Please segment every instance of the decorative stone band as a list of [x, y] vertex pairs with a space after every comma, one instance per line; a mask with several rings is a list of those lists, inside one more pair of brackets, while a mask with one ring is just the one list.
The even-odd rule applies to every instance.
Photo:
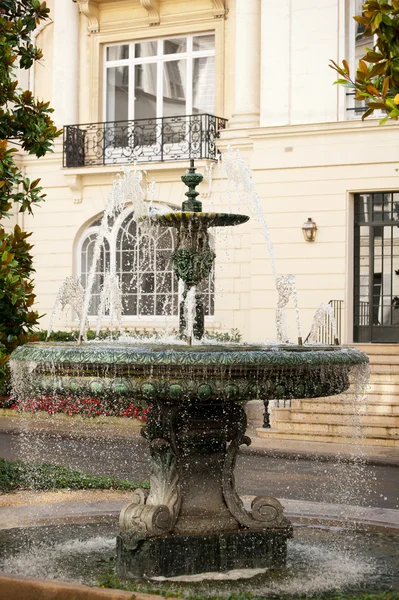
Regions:
[[16, 390], [23, 395], [34, 393], [81, 393], [104, 396], [130, 396], [149, 402], [159, 399], [177, 403], [184, 401], [211, 402], [215, 400], [245, 402], [252, 398], [269, 399], [312, 398], [338, 394], [346, 390], [350, 385], [349, 376], [351, 367], [368, 363], [368, 356], [355, 349], [343, 349], [335, 346], [315, 349], [292, 346], [263, 347], [259, 346], [168, 346], [151, 345], [132, 346], [101, 344], [49, 344], [40, 343], [21, 346], [12, 355], [12, 369], [19, 373], [25, 390]]

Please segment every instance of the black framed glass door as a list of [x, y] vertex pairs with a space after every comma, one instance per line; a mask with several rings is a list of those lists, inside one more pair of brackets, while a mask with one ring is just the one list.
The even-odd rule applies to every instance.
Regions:
[[354, 217], [354, 342], [399, 343], [399, 190], [390, 192], [366, 193], [355, 194]]

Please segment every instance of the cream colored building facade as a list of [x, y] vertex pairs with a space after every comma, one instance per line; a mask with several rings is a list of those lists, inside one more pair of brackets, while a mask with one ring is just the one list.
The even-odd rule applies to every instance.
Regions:
[[[341, 340], [399, 342], [392, 301], [399, 292], [399, 241], [394, 222], [399, 186], [398, 123], [389, 123], [381, 127], [377, 118], [363, 122], [346, 90], [333, 84], [336, 75], [328, 66], [329, 60], [355, 59], [355, 27], [351, 17], [358, 8], [354, 0], [60, 0], [48, 0], [52, 21], [38, 28], [35, 36], [45, 58], [29, 72], [29, 85], [36, 95], [51, 101], [57, 126], [79, 126], [88, 140], [91, 124], [122, 120], [129, 121], [205, 113], [228, 120], [217, 141], [219, 150], [238, 149], [251, 169], [272, 238], [278, 274], [295, 274], [304, 336], [309, 332], [313, 315], [320, 304], [332, 300], [343, 301]], [[28, 178], [40, 177], [48, 199], [33, 216], [18, 215], [26, 229], [33, 231], [38, 309], [45, 329], [60, 284], [70, 275], [79, 276], [89, 228], [95, 228], [115, 176], [123, 168], [124, 159], [106, 160], [100, 152], [100, 164], [88, 164], [89, 152], [74, 161], [63, 155], [63, 143], [59, 140], [53, 153], [38, 161], [28, 156], [20, 158]], [[272, 269], [260, 225], [254, 220], [218, 240], [214, 308], [207, 320], [207, 329], [239, 329], [245, 340], [260, 341], [275, 337], [275, 310], [277, 297]], [[140, 162], [148, 180], [156, 179], [155, 199], [159, 203], [178, 207], [185, 193], [179, 178], [188, 166], [188, 154], [171, 161], [152, 160]], [[359, 207], [364, 204], [379, 212], [390, 209], [386, 249], [380, 268], [377, 264], [383, 243], [366, 244], [377, 237], [365, 208], [358, 227]], [[158, 314], [137, 316], [137, 307], [123, 317], [125, 327], [164, 327], [165, 318]], [[213, 205], [222, 208], [227, 200], [218, 165], [213, 170]], [[301, 228], [309, 216], [318, 224], [316, 242], [306, 243]], [[293, 311], [289, 315], [291, 338], [296, 339]], [[151, 96], [145, 79], [156, 72]], [[198, 159], [196, 165], [203, 173], [210, 160]], [[387, 338], [382, 340], [379, 327], [385, 317]], [[178, 55], [173, 65], [165, 66], [172, 53]], [[77, 326], [70, 316], [69, 327]]]

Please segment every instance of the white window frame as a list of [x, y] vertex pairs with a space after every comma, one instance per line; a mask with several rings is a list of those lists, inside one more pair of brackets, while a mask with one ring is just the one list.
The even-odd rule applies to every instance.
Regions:
[[[349, 45], [348, 52], [350, 71], [353, 76], [356, 72], [357, 68], [356, 53], [356, 31], [358, 24], [353, 18], [357, 13], [357, 5], [359, 0], [350, 0], [349, 5]], [[362, 118], [363, 112], [356, 112], [356, 110], [348, 110], [351, 109], [355, 109], [356, 103], [353, 95], [346, 95], [346, 116], [347, 120], [358, 120]], [[373, 114], [368, 118], [381, 118], [384, 113], [380, 110], [375, 110]], [[375, 36], [373, 42], [375, 41]]]
[[[127, 42], [123, 41], [104, 45], [103, 76], [104, 85], [103, 88], [103, 121], [107, 122], [107, 69], [112, 67], [123, 66], [128, 66], [129, 70], [129, 92], [128, 119], [130, 121], [135, 119], [135, 103], [130, 99], [134, 98], [135, 84], [135, 66], [143, 64], [157, 64], [157, 83], [156, 118], [163, 118], [163, 79], [164, 63], [172, 61], [186, 60], [186, 110], [185, 115], [192, 115], [193, 105], [193, 98], [192, 94], [193, 82], [193, 62], [194, 58], [210, 57], [215, 57], [216, 32], [212, 30], [183, 35], [179, 34], [154, 39], [154, 38], [141, 39]], [[157, 43], [157, 56], [134, 58], [134, 49], [135, 43], [140, 44], [148, 41]], [[163, 54], [163, 42], [170, 39], [186, 39], [186, 51], [181, 53], [167, 54]], [[215, 44], [213, 50], [193, 50], [193, 38], [202, 36], [215, 35]], [[123, 45], [129, 45], [129, 58], [125, 59], [110, 61], [106, 58], [107, 52], [107, 48], [120, 46]]]

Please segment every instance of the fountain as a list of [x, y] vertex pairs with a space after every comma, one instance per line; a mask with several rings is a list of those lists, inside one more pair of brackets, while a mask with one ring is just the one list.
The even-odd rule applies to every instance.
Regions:
[[348, 388], [350, 371], [353, 366], [367, 363], [367, 356], [354, 349], [343, 349], [338, 346], [312, 347], [288, 344], [270, 346], [240, 345], [208, 345], [199, 343], [204, 333], [204, 312], [196, 287], [210, 272], [215, 256], [209, 245], [208, 228], [237, 225], [248, 220], [246, 215], [203, 212], [196, 188], [202, 179], [192, 164], [182, 180], [189, 187], [181, 212], [153, 215], [149, 220], [156, 226], [177, 228], [177, 246], [173, 256], [174, 269], [185, 286], [180, 311], [181, 343], [175, 345], [106, 343], [31, 343], [17, 349], [12, 356], [13, 370], [30, 394], [56, 390], [62, 393], [101, 393], [110, 397], [129, 396], [152, 405], [143, 434], [149, 444], [152, 470], [150, 491], [137, 490], [120, 515], [120, 530], [117, 539], [118, 569], [124, 578], [170, 577], [208, 572], [222, 572], [234, 569], [266, 569], [285, 565], [287, 541], [292, 535], [292, 527], [277, 499], [266, 496], [254, 498], [250, 511], [246, 508], [235, 490], [234, 469], [240, 446], [252, 443], [246, 432], [245, 403], [255, 397], [262, 400], [323, 397], [341, 393]]

